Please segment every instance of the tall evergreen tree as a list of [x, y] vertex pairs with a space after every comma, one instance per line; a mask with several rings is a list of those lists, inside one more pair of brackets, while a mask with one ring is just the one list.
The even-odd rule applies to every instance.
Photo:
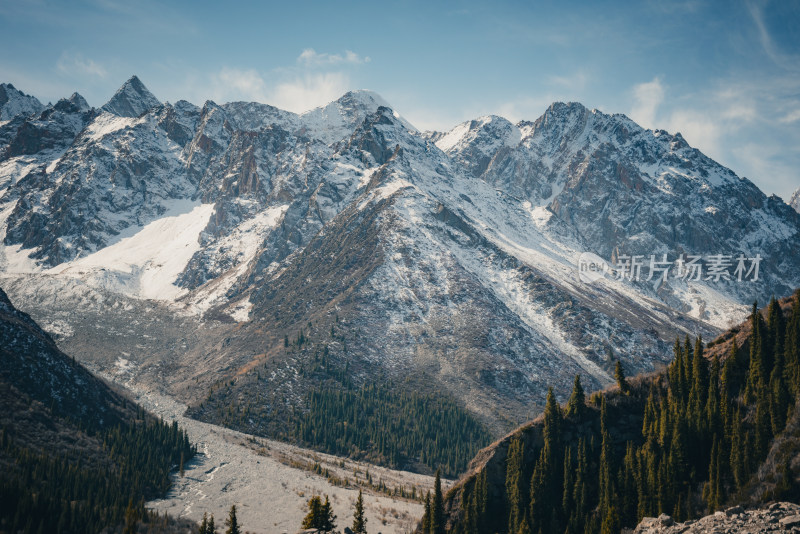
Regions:
[[440, 470], [437, 469], [435, 480], [433, 501], [431, 507], [431, 523], [430, 534], [445, 534], [443, 493], [442, 492]]
[[601, 453], [599, 463], [598, 481], [599, 503], [599, 509], [601, 516], [606, 517], [609, 513], [613, 500], [613, 454], [611, 447], [611, 438], [609, 433], [608, 424], [607, 406], [605, 396], [603, 396], [601, 402]]
[[616, 362], [614, 376], [619, 387], [622, 392], [627, 394], [629, 391], [629, 386], [620, 361], [619, 360]]
[[359, 489], [359, 494], [355, 504], [353, 524], [351, 529], [354, 534], [367, 534], [366, 526], [367, 520], [365, 516], [364, 509], [363, 497], [361, 489]]
[[236, 510], [236, 506], [235, 504], [231, 506], [227, 520], [226, 518], [225, 524], [228, 528], [226, 529], [225, 534], [242, 534], [241, 529], [239, 525]]
[[423, 517], [421, 522], [422, 526], [422, 530], [423, 534], [431, 534], [432, 515], [431, 500], [431, 495], [429, 490], [426, 495], [424, 506], [424, 512]]
[[336, 526], [335, 521], [337, 517], [333, 512], [331, 504], [328, 495], [325, 495], [325, 501], [322, 505], [321, 510], [322, 519], [321, 517], [321, 525], [320, 529], [324, 532], [330, 532], [334, 530]]
[[505, 485], [508, 504], [509, 515], [508, 520], [508, 532], [516, 532], [525, 514], [525, 504], [528, 500], [523, 476], [524, 454], [524, 445], [521, 437], [515, 437], [510, 443], [506, 461], [506, 478]]
[[556, 401], [552, 388], [549, 388], [544, 414], [543, 435], [543, 446], [541, 450], [531, 479], [530, 500], [530, 524], [533, 529], [552, 530], [554, 527], [553, 523], [559, 521], [557, 513], [560, 508], [560, 497], [562, 496], [561, 477], [563, 471], [561, 434], [562, 416], [560, 408]]
[[568, 401], [565, 413], [566, 417], [571, 418], [580, 417], [582, 414], [585, 407], [585, 394], [580, 379], [580, 375], [576, 375], [574, 381], [572, 392]]

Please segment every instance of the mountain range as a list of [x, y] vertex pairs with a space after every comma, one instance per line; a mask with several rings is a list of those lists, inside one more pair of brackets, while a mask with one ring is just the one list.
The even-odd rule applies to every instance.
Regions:
[[[94, 109], [77, 93], [47, 107], [8, 84], [0, 85], [0, 267], [3, 285], [16, 302], [54, 335], [60, 346], [92, 368], [163, 388], [191, 404], [191, 415], [258, 434], [281, 434], [318, 384], [344, 388], [379, 381], [456, 400], [499, 435], [541, 409], [549, 384], [563, 401], [577, 373], [590, 391], [610, 384], [614, 362], [620, 361], [629, 373], [652, 370], [666, 362], [676, 335], [713, 336], [743, 319], [752, 301], [790, 294], [800, 283], [800, 213], [690, 146], [679, 133], [644, 129], [623, 115], [609, 115], [576, 103], [554, 103], [535, 121], [512, 122], [497, 116], [480, 117], [445, 132], [419, 132], [376, 93], [355, 90], [324, 106], [299, 115], [260, 103], [161, 103], [135, 75], [103, 106]], [[595, 281], [579, 276], [578, 265], [585, 252], [618, 267], [633, 256], [645, 265], [640, 281], [614, 268]], [[677, 259], [702, 256], [706, 271], [698, 281], [679, 276]], [[649, 263], [666, 259], [672, 270], [646, 281]], [[731, 279], [706, 279], [718, 254]], [[256, 415], [226, 417], [231, 406]]]

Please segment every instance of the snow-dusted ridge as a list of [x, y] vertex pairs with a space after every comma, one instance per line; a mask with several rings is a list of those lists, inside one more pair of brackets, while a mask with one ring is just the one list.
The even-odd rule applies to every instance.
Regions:
[[[543, 399], [546, 384], [568, 389], [574, 374], [586, 375], [589, 388], [609, 382], [609, 353], [622, 360], [630, 372], [652, 369], [665, 359], [675, 334], [710, 335], [742, 319], [753, 299], [785, 294], [800, 284], [800, 215], [688, 145], [681, 135], [643, 129], [624, 115], [608, 115], [575, 103], [553, 103], [538, 120], [513, 123], [499, 116], [484, 116], [439, 133], [420, 133], [374, 92], [350, 91], [332, 103], [299, 115], [261, 103], [162, 103], [134, 76], [99, 110], [89, 108], [78, 94], [28, 116], [19, 113], [0, 127], [0, 264], [4, 276], [27, 281], [16, 285], [19, 301], [58, 286], [141, 301], [156, 300], [171, 310], [231, 325], [225, 344], [205, 346], [195, 354], [219, 354], [214, 373], [247, 373], [264, 358], [289, 364], [280, 348], [284, 335], [338, 318], [361, 336], [345, 348], [330, 340], [332, 356], [365, 365], [364, 380], [379, 368], [393, 378], [413, 374], [437, 380], [442, 389], [491, 421], [500, 407], [518, 419]], [[589, 285], [579, 280], [575, 264], [584, 250], [610, 261], [620, 255], [743, 254], [763, 257], [760, 281], [751, 283], [669, 280], [663, 285], [606, 278]], [[295, 398], [305, 385], [289, 372], [271, 385]], [[163, 340], [165, 356], [181, 349], [177, 340]]]

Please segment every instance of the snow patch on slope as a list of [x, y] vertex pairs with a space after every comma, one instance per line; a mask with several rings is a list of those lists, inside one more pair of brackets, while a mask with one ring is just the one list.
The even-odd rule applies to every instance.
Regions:
[[126, 117], [121, 117], [104, 111], [86, 128], [85, 136], [92, 140], [100, 140], [107, 135], [126, 128], [131, 127], [138, 122], [138, 119]]
[[207, 224], [214, 210], [213, 204], [197, 205], [183, 201], [178, 204], [192, 209], [180, 214], [163, 217], [144, 226], [127, 230], [128, 236], [86, 257], [62, 264], [50, 269], [48, 273], [89, 279], [93, 283], [136, 298], [163, 300], [173, 300], [187, 291], [173, 284], [193, 255], [200, 247], [198, 237]]
[[[202, 313], [223, 301], [227, 293], [241, 277], [246, 274], [252, 261], [257, 258], [262, 245], [269, 234], [281, 221], [289, 206], [288, 204], [268, 208], [240, 224], [227, 236], [218, 240], [214, 246], [214, 255], [223, 255], [233, 262], [234, 266], [214, 278], [198, 289], [193, 295], [188, 305], [188, 309], [196, 313]], [[236, 304], [231, 314], [237, 321], [247, 321], [249, 316], [250, 304], [249, 302], [238, 311]]]

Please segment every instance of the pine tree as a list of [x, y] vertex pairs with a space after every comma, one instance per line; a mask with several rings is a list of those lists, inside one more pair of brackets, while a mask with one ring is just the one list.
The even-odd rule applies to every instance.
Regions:
[[629, 392], [629, 387], [620, 361], [618, 360], [616, 363], [615, 369], [614, 376], [621, 391], [626, 394]]
[[308, 512], [303, 520], [302, 525], [302, 529], [321, 529], [322, 521], [322, 504], [321, 497], [316, 495], [311, 497], [307, 503]]
[[421, 522], [422, 526], [422, 534], [431, 534], [432, 515], [431, 500], [431, 495], [429, 490], [426, 495], [424, 507], [424, 512], [423, 517]]
[[241, 534], [241, 529], [238, 522], [236, 511], [236, 506], [235, 504], [231, 506], [227, 520], [226, 518], [225, 524], [228, 528], [226, 529], [225, 534]]
[[720, 380], [720, 406], [721, 418], [725, 427], [725, 435], [729, 440], [731, 436], [731, 422], [733, 415], [730, 405], [730, 400], [734, 386], [734, 378], [738, 355], [738, 348], [736, 339], [734, 336], [732, 344], [731, 352], [724, 364]]
[[567, 404], [565, 415], [568, 418], [579, 418], [583, 413], [585, 406], [585, 394], [580, 379], [580, 375], [576, 375], [574, 380], [573, 389]]
[[570, 528], [574, 532], [582, 531], [584, 521], [589, 509], [589, 472], [587, 444], [586, 439], [582, 437], [579, 441], [577, 463], [575, 473], [575, 479], [572, 499], [574, 504], [574, 509], [569, 521]]
[[524, 516], [526, 498], [525, 485], [523, 479], [524, 451], [524, 446], [521, 437], [516, 437], [510, 442], [506, 460], [506, 478], [505, 485], [508, 504], [509, 515], [508, 520], [508, 532], [516, 532]]
[[706, 362], [703, 356], [703, 344], [701, 336], [697, 336], [696, 340], [692, 366], [692, 373], [693, 379], [690, 397], [691, 424], [694, 429], [701, 432], [704, 430], [706, 417], [704, 413], [706, 406], [706, 401], [708, 389], [708, 371]]
[[616, 506], [610, 506], [607, 512], [603, 516], [600, 534], [618, 534], [622, 527], [619, 515]]
[[763, 320], [758, 310], [756, 301], [753, 305], [751, 316], [750, 356], [748, 368], [748, 375], [744, 398], [744, 404], [751, 404], [758, 396], [759, 390], [764, 388], [765, 371], [763, 358], [764, 346], [762, 332], [761, 333]]
[[[530, 492], [530, 524], [533, 529], [552, 530], [558, 521], [557, 513], [560, 509], [560, 499], [562, 495], [561, 476], [563, 472], [561, 436], [562, 416], [560, 408], [556, 401], [552, 388], [549, 388], [544, 414], [543, 435], [544, 442], [531, 479]], [[524, 503], [525, 497], [523, 493], [522, 498]], [[524, 516], [524, 507], [521, 512]]]
[[206, 531], [206, 534], [217, 534], [217, 530], [215, 524], [214, 515], [212, 514], [211, 513]]
[[433, 501], [431, 507], [431, 526], [430, 530], [431, 534], [445, 534], [443, 493], [442, 492], [440, 470], [437, 469], [435, 480]]
[[718, 355], [715, 352], [711, 366], [711, 371], [709, 376], [706, 396], [707, 402], [705, 410], [706, 424], [709, 434], [714, 435], [722, 435], [724, 428], [724, 424], [721, 417], [720, 398], [720, 363]]
[[800, 289], [794, 293], [794, 299], [791, 316], [786, 325], [786, 332], [784, 338], [784, 356], [785, 382], [793, 395], [797, 395], [800, 390]]
[[334, 530], [336, 526], [335, 521], [337, 516], [333, 514], [332, 506], [331, 506], [328, 495], [325, 495], [325, 501], [321, 508], [321, 524], [320, 529], [324, 532], [330, 532]]
[[602, 516], [608, 515], [613, 501], [613, 474], [611, 440], [608, 428], [608, 421], [606, 402], [604, 395], [601, 402], [601, 437], [602, 441], [598, 475], [599, 509]]
[[364, 508], [362, 492], [360, 489], [359, 494], [355, 504], [353, 524], [351, 531], [355, 534], [367, 534], [366, 526], [367, 520], [364, 513]]
[[201, 522], [199, 527], [198, 534], [208, 534], [208, 520], [207, 513], [204, 512], [204, 514]]
[[139, 511], [137, 507], [135, 507], [133, 502], [133, 498], [130, 498], [125, 514], [125, 527], [124, 534], [135, 534], [137, 530], [137, 524], [140, 519]]
[[566, 447], [564, 453], [563, 476], [562, 475], [564, 489], [562, 495], [562, 500], [561, 504], [563, 516], [569, 518], [569, 517], [574, 508], [573, 503], [574, 503], [573, 498], [575, 469], [573, 465], [573, 455], [570, 447]]

